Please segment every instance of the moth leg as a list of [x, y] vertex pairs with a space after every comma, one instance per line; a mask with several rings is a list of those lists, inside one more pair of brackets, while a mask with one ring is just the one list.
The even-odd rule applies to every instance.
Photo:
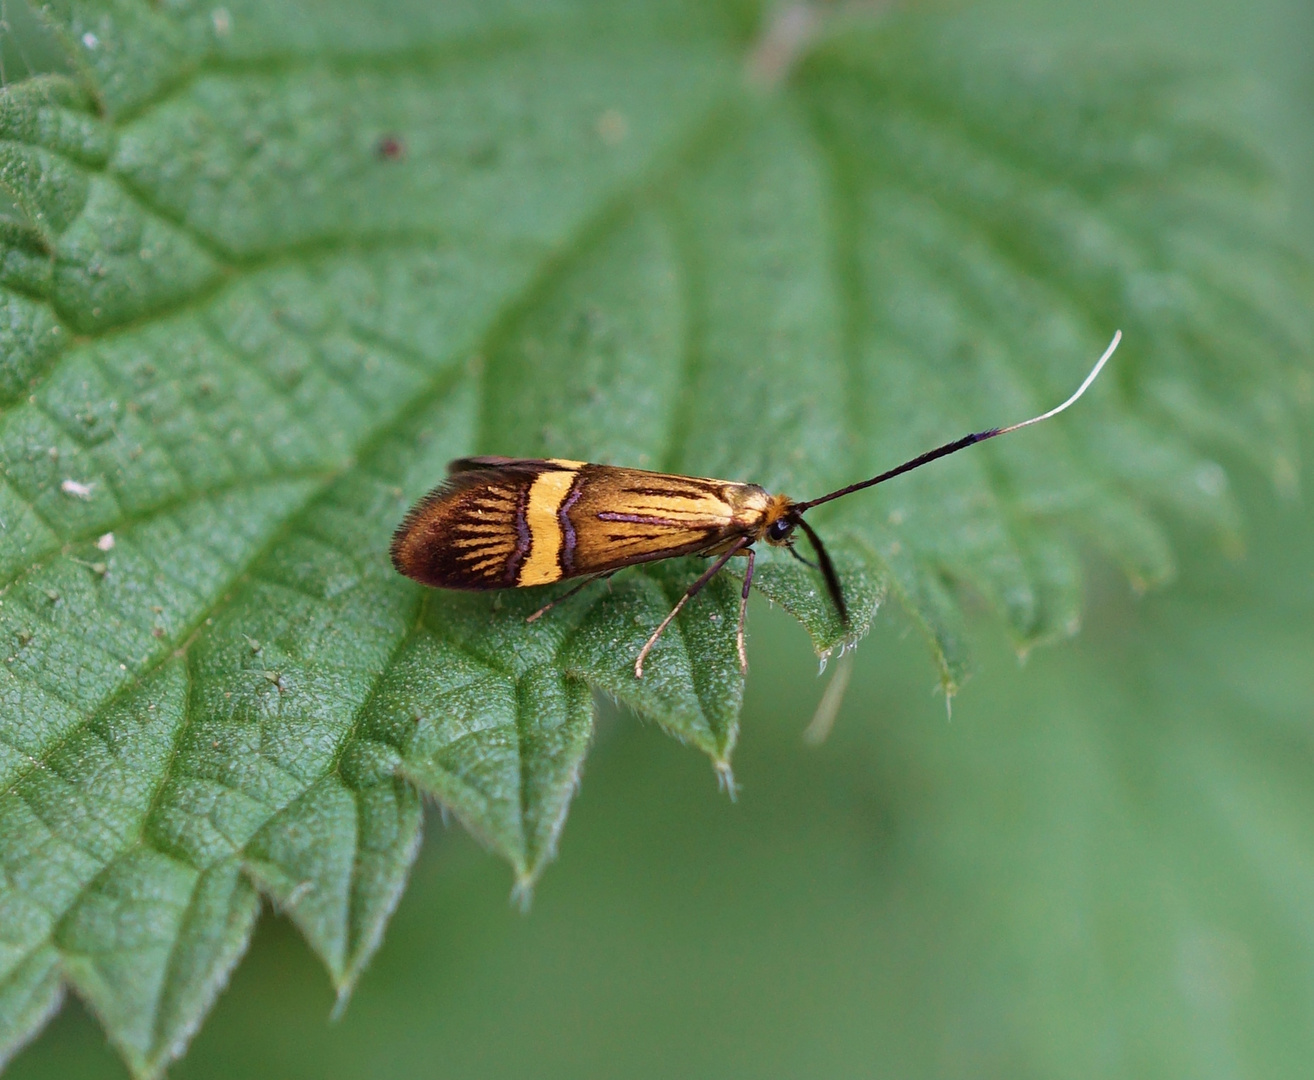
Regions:
[[818, 563], [805, 557], [798, 552], [792, 542], [786, 545], [786, 549], [792, 557], [807, 566], [818, 571], [820, 567]]
[[532, 623], [548, 612], [558, 604], [574, 596], [588, 586], [598, 581], [608, 578], [617, 571], [613, 570], [589, 577], [526, 617], [526, 623]]
[[752, 580], [755, 562], [755, 550], [750, 546], [745, 551], [748, 561], [743, 583], [737, 630], [737, 646], [741, 669], [742, 673], [746, 675], [748, 668], [744, 635], [747, 604]]
[[747, 546], [750, 541], [746, 538], [740, 538], [728, 549], [692, 584], [649, 638], [640, 651], [634, 665], [635, 677], [642, 679], [644, 661], [648, 653], [688, 600], [697, 594], [717, 572], [721, 570], [731, 558]]

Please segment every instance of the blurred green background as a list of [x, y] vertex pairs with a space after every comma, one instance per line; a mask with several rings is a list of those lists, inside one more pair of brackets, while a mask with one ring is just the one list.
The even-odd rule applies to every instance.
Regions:
[[[751, 674], [735, 771], [743, 789], [737, 804], [720, 795], [706, 760], [624, 714], [606, 713], [560, 851], [526, 916], [508, 904], [509, 871], [434, 812], [423, 851], [384, 945], [342, 1020], [332, 1023], [329, 980], [290, 925], [268, 914], [245, 961], [173, 1077], [1038, 1077], [1304, 1077], [1314, 1069], [1314, 515], [1307, 504], [1281, 503], [1263, 478], [1239, 465], [1232, 474], [1250, 523], [1247, 557], [1234, 561], [1178, 529], [1183, 572], [1175, 586], [1137, 600], [1115, 574], [1092, 567], [1086, 628], [1073, 643], [1039, 652], [1021, 667], [984, 616], [976, 621], [976, 673], [947, 718], [924, 645], [893, 612], [859, 649], [853, 681], [829, 743], [810, 750], [799, 737], [824, 687], [803, 631], [763, 602], [752, 611]], [[1253, 78], [1255, 118], [1289, 174], [1300, 242], [1314, 252], [1314, 60], [1314, 8], [1305, 0], [1112, 2], [1002, 0], [963, 6], [960, 17], [999, 41], [1101, 42], [1218, 58]], [[74, 1002], [10, 1068], [11, 1077], [125, 1076], [97, 1025]]]

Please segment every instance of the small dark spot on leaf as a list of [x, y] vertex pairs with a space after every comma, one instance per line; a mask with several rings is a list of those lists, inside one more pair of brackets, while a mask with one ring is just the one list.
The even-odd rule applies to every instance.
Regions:
[[405, 159], [407, 151], [406, 142], [397, 134], [385, 134], [378, 139], [375, 146], [375, 155], [380, 161], [397, 162]]
[[500, 157], [500, 149], [497, 144], [491, 141], [485, 141], [471, 148], [468, 157], [469, 162], [474, 166], [482, 168], [491, 166], [497, 162]]

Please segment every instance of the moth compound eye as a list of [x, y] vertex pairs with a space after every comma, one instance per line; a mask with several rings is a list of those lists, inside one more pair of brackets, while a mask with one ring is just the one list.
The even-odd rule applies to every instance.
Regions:
[[794, 524], [785, 518], [781, 518], [771, 524], [767, 530], [767, 538], [769, 542], [777, 543], [785, 541], [792, 532], [794, 528]]

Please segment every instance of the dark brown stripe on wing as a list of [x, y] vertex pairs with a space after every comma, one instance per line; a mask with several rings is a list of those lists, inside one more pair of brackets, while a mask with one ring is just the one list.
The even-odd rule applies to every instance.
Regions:
[[569, 512], [581, 496], [586, 471], [582, 469], [576, 475], [570, 490], [558, 511], [558, 518], [561, 528], [562, 540], [559, 556], [559, 562], [564, 576], [570, 576], [574, 573], [575, 550], [577, 538], [574, 526], [569, 516]]
[[516, 584], [520, 568], [531, 547], [532, 535], [527, 519], [527, 512], [532, 484], [526, 483], [518, 491], [514, 519], [517, 536], [517, 543], [507, 562], [503, 576], [509, 587]]
[[685, 523], [664, 517], [612, 511], [600, 511], [595, 515], [598, 520], [612, 521], [659, 526], [672, 529], [683, 529], [688, 527]]
[[620, 489], [624, 493], [644, 496], [668, 498], [673, 497], [681, 497], [695, 499], [705, 497], [713, 488], [707, 485], [671, 484], [667, 486], [627, 486]]

